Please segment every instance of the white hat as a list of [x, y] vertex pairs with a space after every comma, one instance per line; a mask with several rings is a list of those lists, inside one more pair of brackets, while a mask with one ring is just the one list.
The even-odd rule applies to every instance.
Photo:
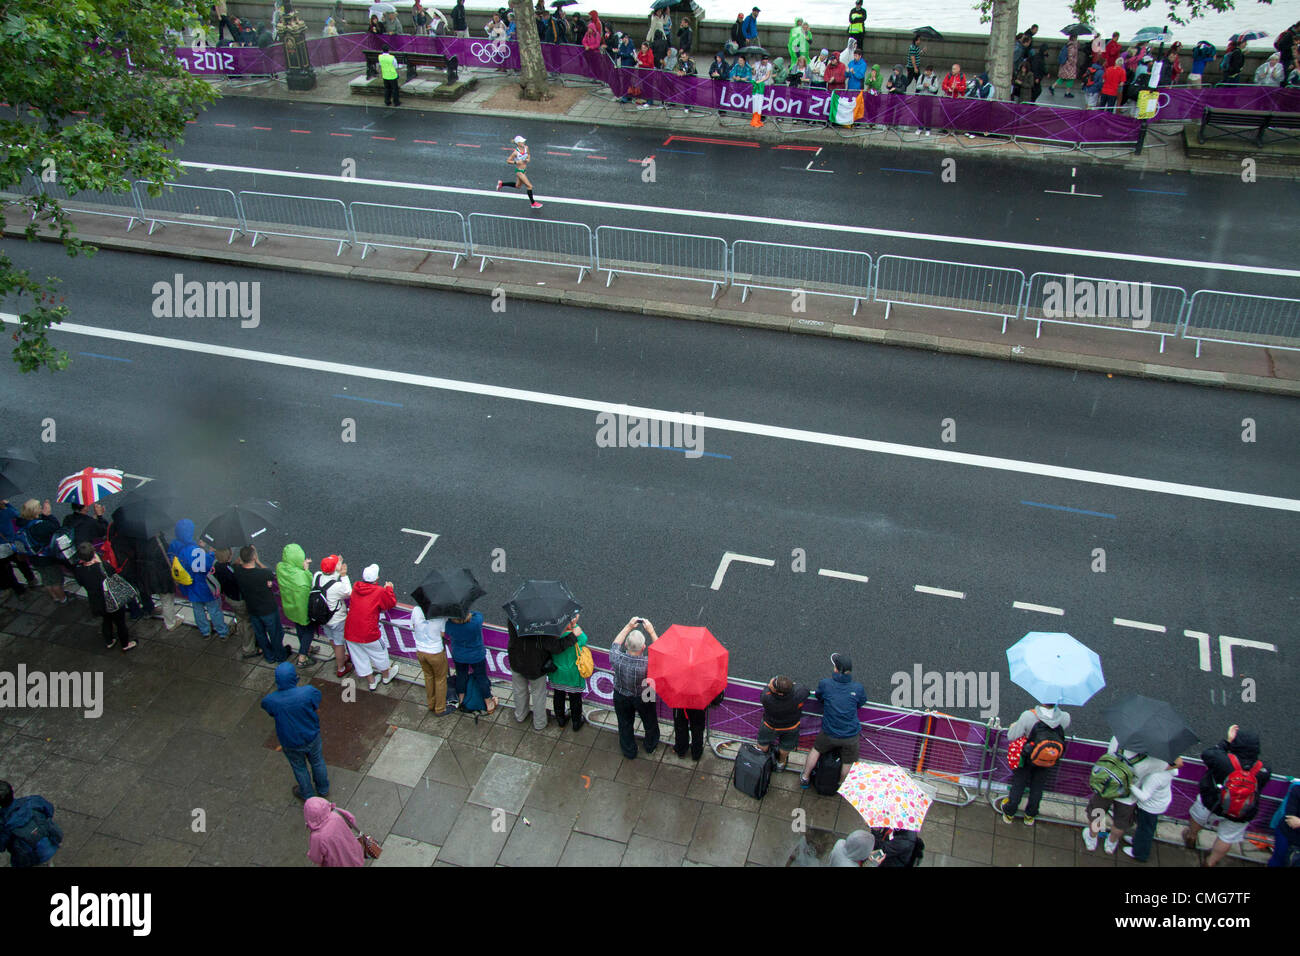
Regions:
[[373, 583], [377, 582], [379, 574], [379, 566], [376, 564], [371, 564], [364, 569], [363, 574], [363, 581]]
[[525, 138], [521, 135], [517, 135], [512, 141], [517, 144], [522, 144], [526, 142]]

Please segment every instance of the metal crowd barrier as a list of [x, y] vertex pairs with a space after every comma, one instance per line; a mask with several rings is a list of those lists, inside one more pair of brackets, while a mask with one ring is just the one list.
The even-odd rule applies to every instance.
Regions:
[[1021, 270], [888, 255], [883, 255], [877, 261], [873, 300], [886, 303], [886, 321], [892, 305], [916, 305], [947, 310], [999, 316], [1003, 319], [1002, 332], [1005, 333], [1008, 319], [1018, 316], [1025, 277]]
[[70, 194], [61, 182], [46, 182], [37, 178], [37, 182], [42, 193], [57, 201], [64, 210], [84, 214], [126, 219], [128, 233], [137, 221], [143, 221], [143, 215], [129, 181], [123, 180], [122, 185], [128, 188], [121, 192], [92, 190], [83, 190]]
[[[1025, 285], [1023, 318], [1037, 323], [1036, 338], [1040, 336], [1042, 322], [1160, 335], [1160, 353], [1164, 352], [1166, 337], [1178, 335], [1187, 298], [1185, 290], [1176, 287], [1062, 274], [1034, 273]], [[1136, 298], [1146, 297], [1146, 316], [1135, 317]], [[1079, 292], [1089, 293], [1092, 301], [1087, 304], [1080, 299]], [[1074, 315], [1077, 306], [1093, 315]], [[1135, 318], [1149, 323], [1141, 328], [1134, 324]]]
[[341, 200], [249, 191], [241, 191], [238, 195], [245, 217], [245, 223], [253, 232], [252, 247], [263, 236], [275, 236], [321, 240], [338, 243], [336, 255], [341, 255], [343, 248], [354, 243], [354, 233], [347, 207]]
[[351, 202], [349, 208], [356, 238], [362, 245], [363, 261], [371, 247], [382, 247], [448, 254], [453, 256], [453, 269], [458, 266], [460, 259], [469, 256], [470, 247], [465, 219], [461, 213], [454, 211], [362, 202]]
[[746, 300], [751, 288], [793, 292], [801, 291], [852, 299], [853, 315], [857, 314], [860, 301], [868, 296], [872, 263], [871, 255], [860, 252], [745, 240], [736, 240], [731, 247], [731, 270], [732, 284], [742, 286], [742, 303]]
[[607, 288], [618, 273], [710, 283], [713, 297], [728, 280], [728, 248], [725, 239], [622, 227], [598, 226], [595, 238], [597, 270], [608, 270]]
[[160, 185], [141, 180], [134, 184], [135, 197], [144, 220], [149, 223], [149, 236], [159, 224], [185, 225], [229, 231], [228, 246], [237, 234], [246, 235], [242, 209], [235, 194], [229, 189], [171, 183], [160, 184], [161, 191], [156, 195], [150, 195], [150, 187]]
[[1193, 294], [1181, 337], [1196, 340], [1196, 357], [1200, 357], [1203, 340], [1246, 346], [1300, 350], [1300, 299], [1285, 299], [1201, 289]]
[[592, 233], [586, 224], [551, 220], [527, 219], [471, 212], [468, 218], [469, 256], [481, 258], [480, 273], [490, 260], [507, 260], [577, 268], [579, 284], [585, 274], [595, 268]]

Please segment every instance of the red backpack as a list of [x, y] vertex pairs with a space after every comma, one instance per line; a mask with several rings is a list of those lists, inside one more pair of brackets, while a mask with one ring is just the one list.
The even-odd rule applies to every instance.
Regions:
[[1257, 777], [1264, 764], [1258, 760], [1247, 770], [1243, 768], [1235, 754], [1227, 754], [1233, 769], [1218, 789], [1218, 804], [1217, 813], [1229, 820], [1237, 822], [1247, 822], [1254, 818], [1258, 807], [1259, 790]]

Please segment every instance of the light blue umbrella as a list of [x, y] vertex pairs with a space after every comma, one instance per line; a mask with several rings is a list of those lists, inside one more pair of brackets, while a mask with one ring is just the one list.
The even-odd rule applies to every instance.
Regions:
[[1030, 632], [1006, 651], [1012, 682], [1026, 690], [1037, 702], [1047, 704], [1082, 705], [1106, 685], [1098, 654], [1066, 633], [1050, 632]]
[[1167, 42], [1172, 39], [1172, 33], [1167, 26], [1163, 27], [1152, 26], [1143, 28], [1136, 33], [1130, 43], [1134, 43], [1164, 41]]

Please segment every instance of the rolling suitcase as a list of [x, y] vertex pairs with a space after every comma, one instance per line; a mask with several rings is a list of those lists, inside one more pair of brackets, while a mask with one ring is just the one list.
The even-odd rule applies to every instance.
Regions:
[[736, 758], [733, 776], [734, 785], [741, 792], [755, 799], [762, 799], [768, 789], [771, 775], [775, 765], [775, 748], [766, 753], [751, 743], [743, 743]]

